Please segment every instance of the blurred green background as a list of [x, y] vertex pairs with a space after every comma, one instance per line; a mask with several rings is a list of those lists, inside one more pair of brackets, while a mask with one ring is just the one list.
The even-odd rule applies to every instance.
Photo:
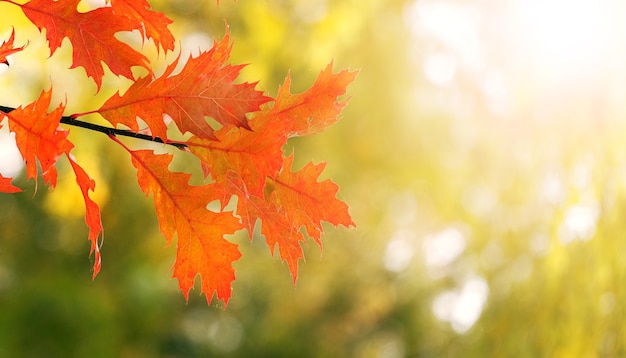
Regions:
[[[127, 155], [104, 137], [71, 127], [76, 157], [97, 183], [95, 199], [101, 204], [105, 234], [102, 271], [93, 282], [80, 193], [62, 166], [57, 189], [52, 192], [20, 175], [15, 182], [26, 190], [18, 194], [0, 194], [0, 357], [611, 357], [626, 356], [626, 259], [626, 92], [626, 4], [616, 0], [483, 0], [282, 0], [196, 1], [171, 0], [151, 2], [175, 21], [171, 27], [185, 52], [196, 52], [224, 34], [224, 18], [228, 22], [234, 43], [232, 63], [250, 63], [241, 76], [273, 94], [290, 70], [296, 92], [308, 88], [324, 65], [333, 60], [335, 69], [361, 69], [357, 81], [348, 88], [351, 100], [339, 123], [320, 135], [292, 140], [300, 166], [309, 161], [329, 161], [325, 175], [341, 185], [339, 196], [349, 204], [357, 229], [327, 228], [322, 255], [314, 242], [305, 247], [307, 262], [301, 264], [297, 286], [293, 286], [286, 265], [272, 257], [260, 236], [250, 243], [244, 234], [233, 236], [243, 253], [228, 310], [193, 291], [187, 304], [170, 274], [175, 252], [159, 234], [151, 200], [141, 193]], [[127, 81], [109, 77], [96, 97], [94, 84], [85, 80], [82, 70], [69, 70], [69, 44], [49, 59], [43, 39], [11, 4], [0, 3], [5, 19], [0, 27], [4, 39], [15, 25], [17, 44], [30, 43], [0, 71], [0, 104], [12, 106], [29, 103], [52, 84], [56, 102], [67, 101], [67, 114], [95, 108]], [[0, 171], [9, 176], [19, 171], [7, 133], [0, 142]], [[193, 165], [179, 160], [177, 169]]]

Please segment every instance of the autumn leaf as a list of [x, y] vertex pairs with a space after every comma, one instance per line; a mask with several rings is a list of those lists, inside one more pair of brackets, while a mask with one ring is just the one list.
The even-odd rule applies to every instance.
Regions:
[[114, 125], [124, 124], [136, 132], [139, 130], [136, 118], [139, 117], [145, 121], [150, 128], [153, 136], [166, 140], [166, 126], [163, 119], [164, 114], [169, 115], [182, 133], [190, 132], [201, 139], [216, 139], [213, 128], [205, 118], [210, 116], [223, 126], [230, 127], [234, 126], [248, 128], [246, 113], [257, 111], [261, 105], [271, 99], [254, 89], [255, 84], [247, 83], [235, 84], [234, 82], [243, 66], [236, 66], [225, 64], [230, 55], [231, 48], [228, 32], [221, 41], [215, 43], [212, 49], [202, 53], [196, 58], [190, 57], [179, 74], [172, 75], [178, 64], [178, 59], [169, 65], [164, 74], [152, 82], [149, 78], [142, 78], [133, 83], [129, 89], [121, 96], [117, 93], [106, 101], [97, 112]]
[[112, 0], [111, 3], [114, 14], [131, 18], [134, 21], [142, 24], [141, 30], [145, 37], [153, 39], [156, 45], [162, 47], [164, 51], [172, 51], [175, 47], [175, 40], [173, 35], [166, 27], [173, 22], [162, 13], [151, 10], [150, 5], [146, 0]]
[[348, 212], [348, 207], [346, 203], [335, 198], [340, 188], [329, 179], [318, 182], [319, 177], [326, 167], [325, 163], [318, 164], [308, 163], [300, 170], [296, 172], [291, 172], [294, 156], [291, 155], [285, 158], [283, 169], [276, 177], [270, 180], [275, 183], [275, 187], [270, 194], [270, 200], [283, 210], [296, 227], [304, 226], [308, 235], [321, 245], [320, 237], [323, 232], [321, 222], [324, 221], [336, 226], [342, 225], [348, 227], [355, 226]]
[[[346, 203], [336, 198], [339, 187], [329, 179], [319, 182], [317, 181], [326, 164], [308, 164], [298, 172], [292, 172], [293, 155], [286, 157], [282, 172], [273, 179], [268, 180], [270, 188], [268, 202], [272, 203], [284, 221], [275, 223], [270, 220], [263, 220], [262, 231], [270, 248], [277, 244], [282, 259], [287, 261], [295, 283], [297, 276], [297, 258], [303, 257], [302, 248], [295, 244], [295, 241], [305, 240], [300, 230], [303, 226], [308, 234], [322, 249], [321, 234], [323, 233], [322, 220], [337, 227], [341, 225], [351, 227], [355, 225], [348, 212], [348, 207]], [[283, 225], [287, 222], [291, 225]]]
[[241, 191], [240, 186], [235, 183], [231, 188], [238, 196], [237, 213], [247, 227], [252, 239], [252, 229], [258, 219], [262, 222], [261, 231], [271, 252], [278, 246], [281, 259], [286, 260], [295, 284], [297, 277], [299, 259], [304, 259], [304, 253], [300, 244], [306, 241], [302, 229], [322, 248], [321, 235], [323, 231], [322, 222], [327, 222], [335, 226], [343, 225], [350, 228], [355, 225], [348, 212], [348, 207], [346, 203], [336, 198], [339, 187], [329, 179], [319, 182], [317, 181], [326, 164], [317, 164], [309, 163], [299, 171], [293, 173], [290, 169], [293, 163], [293, 154], [285, 158], [283, 169], [273, 178], [268, 178], [265, 190], [264, 197], [251, 196]]
[[53, 186], [56, 181], [56, 171], [54, 167], [60, 155], [70, 151], [73, 146], [67, 139], [68, 132], [59, 127], [60, 121], [64, 108], [61, 104], [49, 114], [48, 110], [51, 99], [51, 90], [43, 91], [37, 100], [24, 108], [20, 107], [5, 115], [8, 119], [9, 130], [15, 133], [15, 138], [17, 146], [26, 163], [26, 172], [29, 179], [37, 178], [37, 161], [39, 161], [45, 180]]
[[95, 187], [95, 181], [91, 179], [81, 166], [80, 166], [70, 154], [66, 152], [66, 155], [71, 165], [76, 177], [76, 181], [81, 190], [84, 200], [86, 208], [86, 214], [85, 219], [86, 223], [89, 228], [89, 235], [88, 237], [91, 243], [90, 255], [95, 253], [94, 260], [93, 275], [94, 280], [101, 268], [101, 261], [100, 246], [98, 242], [98, 239], [103, 231], [99, 206], [89, 197], [89, 191], [94, 191]]
[[177, 253], [172, 275], [178, 279], [180, 287], [186, 299], [190, 290], [193, 286], [196, 275], [200, 274], [202, 282], [201, 287], [209, 302], [216, 291], [218, 299], [223, 300], [226, 306], [231, 295], [231, 282], [236, 278], [232, 263], [239, 259], [241, 255], [236, 245], [226, 240], [223, 236], [234, 233], [242, 228], [238, 219], [228, 212], [214, 212], [207, 209], [207, 205], [221, 196], [215, 185], [193, 186], [188, 185], [190, 175], [185, 173], [173, 173], [167, 170], [173, 156], [169, 154], [156, 155], [150, 150], [133, 151], [128, 149], [137, 172], [139, 185], [146, 195], [153, 194], [154, 202], [161, 231], [170, 245], [173, 240], [174, 233], [178, 233]]
[[114, 74], [133, 79], [131, 68], [135, 66], [141, 66], [151, 72], [147, 58], [126, 44], [118, 40], [115, 36], [118, 32], [129, 31], [141, 28], [142, 22], [127, 16], [116, 16], [111, 7], [98, 8], [84, 13], [77, 12], [77, 6], [80, 0], [55, 1], [51, 0], [32, 0], [24, 5], [20, 5], [25, 15], [41, 30], [45, 29], [51, 55], [60, 47], [64, 38], [68, 38], [72, 44], [73, 52], [73, 63], [71, 68], [84, 67], [88, 77], [93, 78], [99, 90], [101, 86], [104, 74], [103, 61]]
[[323, 131], [338, 120], [338, 116], [347, 104], [349, 98], [340, 101], [336, 99], [345, 93], [347, 87], [356, 77], [359, 71], [351, 71], [343, 70], [336, 74], [332, 72], [332, 61], [319, 75], [314, 84], [305, 92], [298, 94], [290, 94], [291, 77], [288, 75], [284, 83], [280, 86], [272, 112], [278, 120], [288, 122], [291, 126], [288, 132], [288, 136], [309, 135]]
[[[89, 196], [89, 190], [94, 191], [95, 183], [70, 155], [73, 145], [67, 138], [68, 132], [59, 127], [64, 107], [62, 104], [48, 114], [52, 91], [43, 91], [37, 100], [24, 108], [18, 108], [8, 113], [4, 114], [8, 119], [9, 130], [15, 133], [15, 138], [17, 146], [26, 163], [26, 172], [29, 179], [37, 177], [37, 161], [39, 162], [45, 184], [53, 188], [56, 186], [57, 172], [55, 165], [60, 155], [65, 154], [69, 160], [76, 177], [77, 183], [81, 190], [86, 206], [86, 222], [90, 230], [89, 239], [92, 243], [91, 252], [95, 252], [94, 279], [100, 269], [101, 261], [98, 243], [98, 239], [103, 230], [99, 207]], [[11, 190], [10, 181], [5, 179], [0, 182], [0, 191]]]
[[16, 187], [12, 184], [12, 179], [14, 178], [7, 178], [3, 177], [0, 173], [0, 192], [7, 193], [15, 193], [23, 191], [20, 188]]
[[13, 30], [9, 39], [1, 44], [0, 47], [0, 63], [4, 63], [4, 64], [8, 65], [7, 57], [12, 54], [20, 51], [24, 49], [24, 46], [20, 47], [14, 47], [14, 40], [15, 34], [14, 30]]

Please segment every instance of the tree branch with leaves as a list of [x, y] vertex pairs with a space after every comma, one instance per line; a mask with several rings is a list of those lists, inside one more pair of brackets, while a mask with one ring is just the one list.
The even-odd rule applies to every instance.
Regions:
[[[77, 10], [79, 0], [32, 0], [24, 4], [8, 0], [0, 0], [18, 7], [46, 38], [52, 56], [66, 37], [72, 45], [72, 68], [81, 67], [101, 90], [105, 64], [114, 75], [130, 79], [133, 83], [127, 88], [121, 88], [99, 108], [83, 113], [67, 114], [63, 103], [51, 104], [52, 91], [64, 90], [54, 87], [43, 91], [34, 102], [16, 108], [0, 106], [0, 124], [14, 133], [17, 146], [25, 162], [27, 179], [36, 179], [40, 174], [48, 186], [54, 189], [57, 177], [56, 165], [62, 156], [69, 161], [84, 199], [91, 251], [94, 256], [93, 278], [101, 269], [101, 246], [104, 231], [99, 206], [91, 198], [96, 184], [82, 168], [72, 154], [74, 147], [62, 125], [75, 126], [106, 134], [113, 144], [124, 148], [136, 170], [139, 187], [148, 196], [152, 194], [160, 229], [168, 244], [176, 242], [177, 251], [173, 272], [186, 299], [197, 275], [201, 276], [201, 289], [209, 303], [215, 294], [226, 305], [231, 295], [231, 285], [236, 276], [232, 264], [242, 256], [237, 245], [227, 240], [224, 236], [246, 229], [251, 239], [255, 224], [261, 221], [261, 231], [271, 252], [278, 246], [281, 259], [286, 261], [295, 284], [298, 273], [298, 263], [304, 256], [300, 243], [310, 236], [321, 248], [322, 222], [349, 227], [354, 226], [346, 204], [337, 198], [338, 186], [329, 180], [318, 181], [325, 165], [310, 163], [297, 172], [292, 169], [294, 156], [283, 149], [289, 138], [319, 133], [337, 121], [348, 99], [341, 99], [358, 72], [345, 70], [333, 72], [332, 63], [322, 70], [313, 85], [303, 93], [291, 94], [289, 74], [274, 98], [255, 89], [256, 83], [236, 83], [243, 65], [228, 64], [233, 44], [229, 32], [209, 50], [183, 60], [177, 55], [161, 75], [155, 76], [149, 58], [114, 36], [120, 32], [139, 31], [144, 39], [151, 39], [158, 51], [174, 58], [175, 38], [168, 28], [171, 21], [165, 14], [152, 10], [147, 0], [111, 0], [107, 6], [83, 12]], [[119, 140], [119, 136], [162, 143], [189, 152], [199, 159], [205, 183], [198, 186], [189, 184], [190, 174], [169, 171], [169, 166], [174, 154], [156, 154], [151, 150], [137, 150]], [[15, 46], [13, 32], [0, 47], [0, 63], [9, 64], [7, 57], [23, 50], [24, 46]], [[11, 193], [20, 191], [10, 179], [0, 176], [0, 192]], [[110, 127], [94, 124], [79, 118], [95, 113], [110, 123]], [[186, 140], [176, 140], [167, 136], [172, 128], [183, 134], [190, 134]], [[131, 69], [138, 66], [145, 69], [144, 77], [135, 77]], [[235, 211], [226, 211], [226, 204], [237, 198]], [[208, 204], [219, 200], [220, 210], [208, 210]], [[147, 125], [148, 129], [139, 129], [138, 117]]]

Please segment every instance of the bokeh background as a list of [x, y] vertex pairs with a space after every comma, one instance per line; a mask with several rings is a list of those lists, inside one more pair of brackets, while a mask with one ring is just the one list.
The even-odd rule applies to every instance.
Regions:
[[[26, 190], [18, 194], [0, 194], [0, 356], [9, 357], [614, 357], [626, 355], [626, 139], [626, 3], [616, 0], [270, 0], [208, 1], [152, 1], [153, 6], [170, 16], [183, 53], [194, 53], [224, 35], [227, 20], [234, 43], [232, 63], [249, 63], [241, 76], [272, 94], [290, 71], [296, 92], [307, 88], [331, 59], [336, 69], [361, 69], [357, 81], [348, 88], [351, 100], [339, 123], [320, 135], [290, 141], [300, 163], [329, 161], [325, 175], [341, 186], [339, 197], [348, 202], [357, 229], [327, 227], [323, 252], [310, 241], [294, 288], [286, 266], [270, 254], [261, 236], [250, 242], [244, 234], [232, 237], [244, 254], [238, 263], [233, 295], [226, 310], [193, 290], [187, 304], [170, 274], [176, 248], [168, 247], [158, 231], [152, 201], [141, 193], [127, 155], [103, 136], [71, 127], [71, 139], [76, 145], [75, 155], [97, 182], [95, 198], [102, 207], [105, 232], [102, 273], [93, 282], [82, 200], [73, 178], [61, 165], [58, 188], [51, 193], [43, 184], [26, 181], [7, 130], [0, 132], [0, 171]], [[0, 34], [6, 39], [15, 26], [17, 44], [30, 43], [24, 51], [13, 56], [10, 67], [0, 69], [0, 104], [14, 107], [29, 103], [52, 85], [56, 102], [66, 101], [68, 114], [95, 108], [126, 82], [109, 75], [100, 95], [80, 70], [70, 70], [70, 47], [67, 43], [51, 59], [42, 37], [11, 4], [1, 2]], [[157, 56], [148, 43], [146, 49], [162, 65], [173, 57]], [[179, 160], [173, 169], [189, 169], [195, 164]]]

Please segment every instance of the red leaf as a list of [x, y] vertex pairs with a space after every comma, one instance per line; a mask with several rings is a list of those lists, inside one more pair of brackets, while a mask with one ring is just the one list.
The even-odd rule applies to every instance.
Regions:
[[145, 0], [112, 0], [112, 4], [113, 12], [118, 15], [127, 17], [136, 22], [143, 24], [141, 30], [146, 38], [152, 38], [157, 46], [161, 46], [164, 51], [174, 50], [175, 46], [175, 40], [173, 35], [166, 27], [173, 22], [162, 13], [150, 10], [150, 4]]
[[290, 94], [291, 79], [288, 75], [284, 83], [279, 89], [274, 107], [272, 109], [277, 118], [290, 124], [289, 136], [300, 135], [311, 135], [322, 131], [337, 121], [340, 113], [347, 104], [349, 98], [342, 101], [337, 100], [338, 96], [345, 94], [347, 86], [355, 79], [358, 73], [357, 71], [350, 72], [345, 69], [336, 74], [332, 72], [332, 61], [320, 74], [311, 88], [300, 94]]
[[169, 114], [182, 133], [189, 132], [203, 139], [215, 139], [214, 130], [206, 120], [206, 116], [212, 117], [223, 126], [235, 126], [248, 128], [246, 113], [253, 112], [270, 99], [254, 89], [255, 84], [245, 83], [233, 84], [243, 66], [235, 66], [224, 64], [230, 55], [229, 37], [228, 32], [220, 42], [216, 42], [210, 51], [202, 53], [197, 58], [190, 58], [180, 73], [171, 75], [178, 64], [178, 60], [168, 66], [164, 74], [152, 82], [145, 77], [134, 82], [122, 97], [118, 93], [108, 99], [98, 111], [103, 116], [115, 126], [120, 123], [129, 127], [135, 132], [139, 131], [136, 118], [140, 117], [148, 124], [154, 136], [166, 139], [166, 126], [163, 120], [163, 114]]
[[98, 206], [89, 196], [89, 191], [94, 191], [95, 187], [95, 183], [84, 170], [72, 157], [69, 153], [66, 153], [76, 177], [76, 181], [81, 190], [85, 202], [86, 210], [86, 214], [85, 221], [90, 230], [88, 238], [91, 242], [90, 256], [95, 252], [93, 274], [92, 278], [95, 279], [101, 268], [101, 258], [98, 239], [103, 230], [100, 211]]
[[63, 39], [67, 37], [71, 42], [73, 49], [73, 62], [71, 69], [80, 66], [84, 68], [88, 76], [93, 78], [96, 83], [98, 89], [100, 89], [104, 72], [101, 62], [104, 62], [114, 74], [133, 79], [131, 67], [136, 66], [141, 66], [150, 71], [147, 58], [124, 43], [115, 38], [115, 34], [122, 31], [130, 31], [141, 28], [142, 23], [127, 16], [116, 16], [110, 7], [99, 8], [83, 13], [77, 12], [77, 6], [80, 0], [55, 1], [51, 0], [32, 0], [21, 6], [24, 13], [40, 30], [46, 29], [46, 36], [49, 42], [51, 56], [61, 45]]
[[54, 167], [60, 155], [70, 151], [73, 146], [67, 139], [68, 132], [59, 127], [60, 120], [65, 106], [60, 105], [50, 113], [47, 113], [51, 98], [51, 91], [44, 91], [34, 103], [28, 105], [24, 108], [20, 107], [9, 113], [5, 114], [8, 118], [9, 129], [16, 134], [16, 143], [26, 163], [26, 172], [29, 179], [37, 177], [37, 160], [39, 161], [44, 178], [53, 186], [56, 182], [56, 171]]
[[24, 46], [18, 48], [14, 47], [14, 38], [15, 34], [14, 29], [9, 39], [1, 44], [0, 47], [0, 63], [3, 63], [8, 65], [7, 57], [12, 54], [20, 51], [24, 49]]
[[174, 233], [178, 234], [177, 256], [174, 266], [173, 276], [179, 280], [179, 285], [186, 299], [190, 290], [193, 286], [196, 275], [200, 274], [202, 281], [202, 289], [209, 303], [215, 291], [217, 298], [223, 300], [226, 305], [231, 295], [231, 283], [236, 277], [231, 263], [239, 259], [241, 255], [236, 245], [226, 240], [223, 235], [231, 234], [241, 229], [243, 225], [230, 213], [208, 211], [207, 205], [221, 196], [215, 185], [193, 186], [188, 185], [190, 175], [183, 173], [173, 173], [167, 170], [173, 156], [168, 154], [156, 155], [150, 150], [130, 151], [133, 165], [137, 168], [139, 185], [146, 195], [154, 194], [154, 202], [161, 231], [169, 244], [173, 241]]
[[20, 188], [16, 187], [11, 183], [13, 178], [7, 178], [3, 177], [0, 173], [0, 192], [9, 193], [14, 193], [23, 191]]

